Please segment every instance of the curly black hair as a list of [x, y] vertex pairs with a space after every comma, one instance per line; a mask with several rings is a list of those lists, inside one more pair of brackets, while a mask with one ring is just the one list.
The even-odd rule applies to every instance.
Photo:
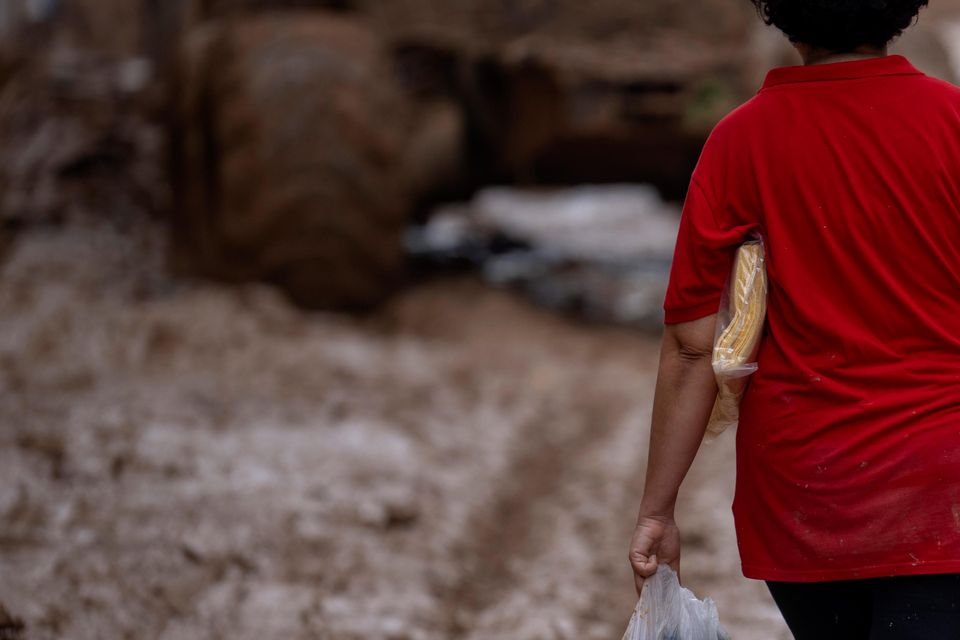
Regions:
[[793, 43], [800, 43], [834, 52], [850, 52], [863, 45], [882, 47], [902, 33], [911, 23], [922, 7], [928, 5], [928, 0], [751, 0], [765, 24], [777, 26]]

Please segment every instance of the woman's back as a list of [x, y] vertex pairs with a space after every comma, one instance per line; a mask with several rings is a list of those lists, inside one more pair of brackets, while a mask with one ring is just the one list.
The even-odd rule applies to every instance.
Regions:
[[734, 506], [745, 576], [774, 580], [822, 580], [960, 569], [960, 89], [921, 74], [902, 56], [772, 69], [757, 95], [728, 116], [713, 131], [690, 184], [665, 310], [668, 322], [697, 316], [712, 304], [736, 247], [754, 229], [766, 240], [770, 286], [767, 329], [758, 358], [759, 367], [744, 398], [737, 437], [737, 490]]

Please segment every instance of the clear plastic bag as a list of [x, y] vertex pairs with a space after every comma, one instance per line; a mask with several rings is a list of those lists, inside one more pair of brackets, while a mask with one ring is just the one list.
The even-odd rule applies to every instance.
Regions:
[[749, 381], [748, 376], [757, 370], [756, 358], [763, 330], [766, 313], [766, 300], [768, 284], [763, 239], [758, 233], [754, 233], [751, 239], [743, 243], [737, 251], [732, 270], [721, 297], [712, 359], [712, 363], [718, 386], [718, 394], [707, 427], [707, 438], [712, 439], [728, 428], [737, 425], [739, 414], [739, 406]]
[[710, 597], [700, 600], [689, 590], [680, 585], [677, 575], [669, 565], [660, 565], [654, 575], [645, 580], [641, 595], [622, 640], [731, 640], [720, 624], [716, 605]]

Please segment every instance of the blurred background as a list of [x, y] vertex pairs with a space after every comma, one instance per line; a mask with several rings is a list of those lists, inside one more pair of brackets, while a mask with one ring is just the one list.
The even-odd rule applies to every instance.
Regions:
[[[626, 553], [642, 486], [665, 287], [683, 194], [704, 139], [718, 119], [755, 93], [767, 68], [800, 62], [782, 36], [761, 24], [745, 0], [0, 0], [0, 630], [5, 638], [579, 639], [620, 638], [636, 599]], [[733, 433], [702, 449], [681, 495], [682, 578], [699, 596], [712, 596], [735, 639], [789, 639], [763, 584], [741, 577], [732, 522]], [[893, 49], [930, 74], [954, 82], [960, 69], [960, 1], [937, 0]]]

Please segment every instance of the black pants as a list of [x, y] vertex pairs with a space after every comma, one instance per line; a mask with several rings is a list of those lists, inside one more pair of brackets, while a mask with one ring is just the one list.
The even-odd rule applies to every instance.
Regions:
[[796, 640], [960, 640], [960, 573], [887, 577], [810, 583], [767, 581], [767, 585]]

